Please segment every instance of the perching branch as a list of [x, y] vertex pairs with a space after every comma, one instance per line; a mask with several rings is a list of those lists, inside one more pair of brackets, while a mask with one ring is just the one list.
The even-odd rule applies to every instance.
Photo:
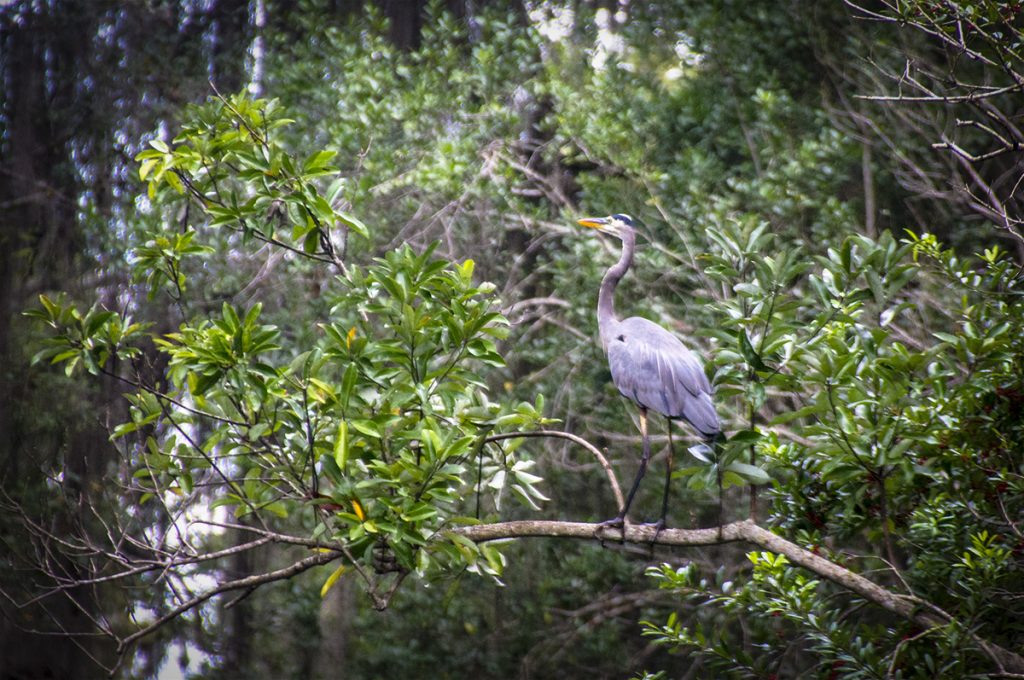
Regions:
[[[690, 529], [664, 529], [659, 532], [652, 526], [628, 525], [622, 530], [608, 529], [603, 532], [603, 539], [650, 545], [681, 546], [701, 546], [744, 541], [774, 553], [784, 555], [789, 561], [862, 597], [872, 603], [922, 628], [929, 629], [950, 624], [953, 620], [934, 606], [915, 597], [896, 593], [878, 585], [866, 578], [795, 544], [748, 520], [725, 524], [720, 528]], [[525, 520], [461, 527], [450, 532], [477, 542], [528, 537], [555, 537], [593, 540], [599, 525], [586, 523], [537, 520]], [[996, 645], [970, 631], [967, 636], [995, 662], [1003, 674], [1024, 674], [1024, 656]]]

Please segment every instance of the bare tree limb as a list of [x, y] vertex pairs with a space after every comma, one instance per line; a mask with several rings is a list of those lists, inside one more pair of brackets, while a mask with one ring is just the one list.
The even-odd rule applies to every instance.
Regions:
[[[621, 539], [626, 542], [670, 546], [699, 546], [735, 542], [745, 542], [784, 556], [791, 562], [860, 596], [872, 603], [925, 629], [947, 625], [953, 621], [917, 597], [899, 594], [878, 585], [866, 578], [795, 544], [747, 519], [720, 527], [701, 529], [664, 529], [659, 532], [652, 526], [627, 525], [622, 529], [609, 529], [602, 532], [602, 538], [609, 540]], [[534, 520], [525, 520], [461, 527], [450, 532], [478, 542], [529, 537], [557, 537], [593, 540], [600, 525], [586, 523]], [[1024, 658], [1018, 653], [1005, 649], [986, 640], [974, 632], [966, 632], [969, 638], [995, 662], [1003, 674], [1024, 674]]]
[[328, 563], [339, 558], [340, 554], [332, 552], [324, 552], [312, 555], [281, 569], [225, 582], [214, 588], [193, 597], [137, 631], [118, 641], [117, 654], [122, 656], [127, 648], [138, 639], [151, 633], [168, 622], [219, 594], [240, 589], [253, 589], [268, 583], [291, 578], [311, 568]]

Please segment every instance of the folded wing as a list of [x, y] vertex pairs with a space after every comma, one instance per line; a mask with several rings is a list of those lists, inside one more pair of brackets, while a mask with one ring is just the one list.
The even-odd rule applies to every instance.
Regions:
[[631, 317], [619, 323], [607, 346], [607, 352], [613, 380], [621, 393], [646, 408], [670, 417], [686, 419], [703, 437], [710, 439], [720, 432], [720, 423], [712, 399], [712, 388], [697, 357], [674, 335], [654, 322], [638, 317]]

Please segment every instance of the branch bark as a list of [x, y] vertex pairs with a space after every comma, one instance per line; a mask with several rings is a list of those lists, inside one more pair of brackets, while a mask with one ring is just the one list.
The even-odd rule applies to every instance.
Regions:
[[[944, 626], [953, 619], [934, 606], [913, 596], [899, 594], [878, 585], [866, 578], [795, 544], [748, 520], [708, 529], [663, 529], [659, 534], [653, 526], [627, 525], [622, 529], [606, 529], [600, 535], [606, 540], [621, 540], [632, 543], [671, 546], [700, 546], [734, 542], [745, 542], [784, 556], [791, 562], [858, 595], [880, 607], [925, 629]], [[593, 540], [600, 525], [587, 523], [535, 520], [523, 520], [461, 527], [450, 532], [477, 542], [530, 537], [555, 537]], [[988, 641], [973, 632], [964, 631], [966, 635], [995, 662], [1003, 675], [1024, 674], [1024, 657]]]

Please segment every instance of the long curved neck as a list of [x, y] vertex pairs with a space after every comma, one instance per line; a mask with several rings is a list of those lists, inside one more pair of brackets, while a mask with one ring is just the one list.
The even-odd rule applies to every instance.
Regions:
[[599, 328], [602, 344], [606, 349], [614, 333], [614, 327], [618, 321], [614, 308], [614, 292], [619, 282], [632, 264], [635, 246], [635, 234], [629, 230], [625, 230], [622, 234], [622, 251], [619, 261], [606, 271], [599, 290], [598, 303], [598, 318]]

